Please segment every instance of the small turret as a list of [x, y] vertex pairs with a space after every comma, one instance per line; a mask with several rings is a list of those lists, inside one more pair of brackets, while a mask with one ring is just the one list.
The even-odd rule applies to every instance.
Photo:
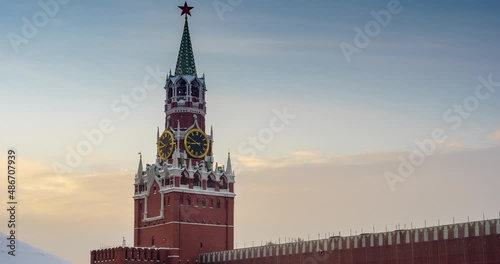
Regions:
[[136, 178], [140, 178], [142, 176], [143, 170], [142, 158], [142, 154], [141, 152], [137, 153], [140, 155], [140, 159], [138, 167], [138, 170], [136, 174]]
[[231, 175], [233, 171], [232, 168], [230, 154], [230, 152], [228, 152], [228, 156], [227, 163], [225, 170], [226, 169], [225, 173], [227, 174], [225, 175]]
[[193, 164], [192, 160], [187, 160], [189, 164], [188, 165], [188, 171], [193, 172], [194, 171]]
[[211, 126], [210, 133], [211, 139], [213, 143], [214, 140], [214, 135], [213, 130], [213, 126]]
[[160, 133], [159, 132], [159, 127], [157, 127], [157, 133], [156, 148], [156, 152], [157, 164], [161, 163], [160, 162], [159, 146]]

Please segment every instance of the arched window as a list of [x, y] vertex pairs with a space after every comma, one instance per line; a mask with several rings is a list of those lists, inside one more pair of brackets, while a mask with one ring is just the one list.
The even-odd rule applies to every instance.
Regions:
[[196, 174], [194, 177], [193, 186], [201, 187], [199, 186], [201, 186], [201, 182], [199, 174]]
[[199, 84], [196, 80], [191, 83], [191, 96], [195, 97], [199, 97], [199, 93], [200, 89]]
[[152, 236], [151, 245], [154, 246], [155, 246], [155, 236]]
[[188, 176], [187, 178], [186, 174], [183, 173], [181, 177], [181, 185], [188, 185], [189, 183]]
[[213, 179], [213, 175], [210, 175], [207, 180], [207, 187], [210, 188], [215, 188], [216, 184], [215, 180]]
[[168, 89], [168, 99], [172, 98], [173, 94], [173, 88], [172, 84], [169, 84]]
[[214, 199], [212, 199], [214, 198], [210, 199], [210, 207], [213, 208], [214, 206]]
[[205, 208], [206, 206], [206, 200], [204, 197], [202, 200], [202, 207]]
[[186, 96], [187, 92], [187, 84], [185, 80], [182, 79], [178, 82], [177, 87], [177, 96]]
[[227, 181], [226, 177], [224, 176], [222, 176], [220, 180], [220, 188], [222, 189], [226, 189], [228, 188]]
[[220, 199], [217, 199], [216, 204], [216, 208], [221, 208], [221, 204]]
[[188, 196], [187, 200], [186, 205], [190, 206], [191, 204], [191, 197]]

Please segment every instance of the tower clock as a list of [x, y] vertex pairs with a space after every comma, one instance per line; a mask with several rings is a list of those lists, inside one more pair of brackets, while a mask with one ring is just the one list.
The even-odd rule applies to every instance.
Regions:
[[188, 131], [184, 139], [184, 144], [187, 154], [194, 158], [203, 158], [208, 153], [210, 141], [208, 137], [202, 130], [198, 129], [190, 129], [192, 130]]
[[166, 160], [169, 159], [174, 149], [175, 144], [173, 135], [171, 131], [167, 130], [163, 132], [158, 141], [158, 152], [159, 156], [162, 160]]

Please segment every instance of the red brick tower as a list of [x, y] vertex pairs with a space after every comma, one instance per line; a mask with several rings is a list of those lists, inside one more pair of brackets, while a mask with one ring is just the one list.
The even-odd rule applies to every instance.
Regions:
[[171, 263], [197, 263], [199, 254], [201, 253], [233, 249], [234, 199], [234, 174], [231, 168], [231, 161], [228, 155], [226, 168], [213, 165], [213, 130], [208, 136], [205, 132], [206, 105], [205, 96], [206, 91], [205, 78], [197, 75], [188, 24], [188, 16], [192, 7], [185, 5], [180, 7], [185, 18], [185, 24], [176, 67], [175, 74], [168, 73], [166, 84], [165, 118], [165, 129], [161, 136], [158, 130], [157, 146], [157, 158], [154, 164], [143, 166], [141, 157], [135, 178], [134, 207], [134, 247], [154, 247], [178, 250], [178, 255], [170, 255]]

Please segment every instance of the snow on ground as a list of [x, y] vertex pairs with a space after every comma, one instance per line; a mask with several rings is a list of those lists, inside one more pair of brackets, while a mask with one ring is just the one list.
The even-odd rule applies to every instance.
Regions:
[[40, 264], [71, 264], [71, 262], [65, 260], [36, 248], [29, 245], [21, 241], [17, 240], [16, 251], [16, 256], [12, 256], [7, 253], [11, 250], [7, 246], [8, 241], [6, 235], [0, 232], [0, 264], [29, 264], [33, 263]]

